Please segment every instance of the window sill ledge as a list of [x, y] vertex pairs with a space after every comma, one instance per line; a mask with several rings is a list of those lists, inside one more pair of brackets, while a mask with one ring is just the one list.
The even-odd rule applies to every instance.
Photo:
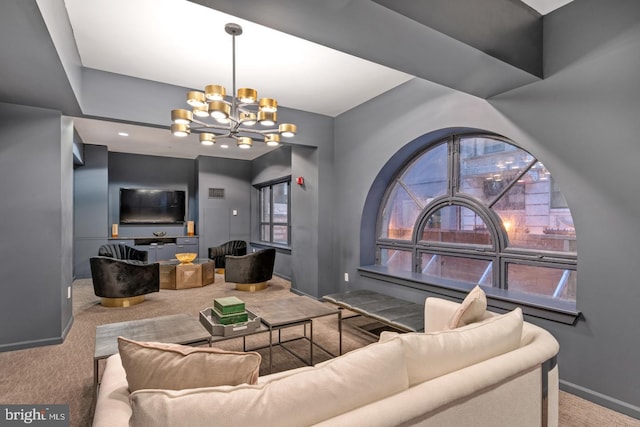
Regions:
[[[527, 294], [490, 287], [482, 287], [487, 296], [488, 307], [500, 311], [509, 311], [521, 306], [524, 314], [543, 319], [570, 325], [574, 325], [582, 314], [576, 310], [575, 303], [553, 299], [548, 297]], [[443, 280], [439, 283], [435, 283], [429, 276], [403, 271], [390, 270], [386, 267], [374, 265], [360, 266], [358, 270], [361, 276], [394, 284], [409, 287], [450, 299], [463, 300], [466, 295], [475, 285]]]
[[278, 251], [280, 252], [287, 253], [291, 254], [291, 247], [286, 245], [276, 244], [264, 242], [258, 242], [250, 241], [249, 243], [251, 247], [253, 247], [257, 249], [274, 248]]

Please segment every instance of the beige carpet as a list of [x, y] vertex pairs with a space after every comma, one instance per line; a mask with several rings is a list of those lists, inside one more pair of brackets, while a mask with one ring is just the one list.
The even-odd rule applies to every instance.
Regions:
[[[249, 304], [256, 301], [294, 296], [287, 281], [274, 277], [266, 291], [254, 293], [236, 292], [232, 284], [224, 283], [222, 275], [216, 275], [216, 283], [202, 288], [173, 291], [165, 290], [149, 295], [144, 303], [130, 308], [107, 308], [100, 306], [89, 279], [80, 280], [73, 282], [74, 315], [75, 319], [72, 329], [63, 344], [1, 353], [0, 404], [70, 404], [71, 426], [87, 426], [91, 425], [93, 387], [93, 356], [96, 325], [177, 313], [187, 313], [197, 317], [199, 311], [211, 306], [214, 297], [236, 295]], [[561, 393], [560, 414], [560, 426], [640, 426], [640, 421], [619, 414], [566, 393]], [[332, 352], [338, 351], [338, 335], [335, 316], [314, 320], [314, 339]], [[366, 345], [375, 340], [355, 327], [361, 319], [355, 318], [344, 322], [343, 349], [346, 352]], [[274, 351], [274, 372], [304, 366], [302, 362], [277, 347]], [[260, 334], [247, 339], [248, 347], [258, 347], [267, 343], [267, 334]], [[241, 338], [219, 343], [218, 347], [236, 350], [242, 350]], [[308, 347], [302, 341], [289, 344], [304, 357], [308, 356]], [[300, 327], [286, 330], [282, 337], [287, 338], [300, 335], [303, 331]], [[263, 357], [261, 374], [266, 374], [268, 363], [268, 350], [259, 350]], [[314, 363], [326, 360], [329, 356], [320, 351], [314, 351]]]

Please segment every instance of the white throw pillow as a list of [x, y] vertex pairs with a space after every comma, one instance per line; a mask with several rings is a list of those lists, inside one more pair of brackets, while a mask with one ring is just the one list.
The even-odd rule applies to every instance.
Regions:
[[133, 413], [130, 423], [131, 427], [140, 426], [177, 425], [194, 426], [198, 425], [289, 426], [311, 425], [407, 389], [408, 381], [403, 346], [399, 340], [383, 343], [376, 343], [331, 360], [320, 367], [301, 371], [295, 374], [257, 385], [241, 385], [234, 387], [225, 386], [178, 391], [162, 390], [140, 390], [130, 394]]
[[257, 382], [261, 360], [261, 355], [256, 352], [235, 352], [206, 347], [194, 347], [176, 344], [149, 342], [140, 342], [118, 337], [119, 351], [131, 393], [140, 389], [170, 389], [175, 390], [223, 385], [253, 384]]
[[477, 284], [468, 294], [458, 308], [449, 321], [449, 329], [454, 329], [480, 320], [486, 310], [487, 306], [486, 294]]
[[429, 333], [409, 333], [397, 335], [389, 334], [383, 334], [379, 340], [397, 340], [403, 342], [410, 386], [438, 377], [513, 350], [520, 346], [523, 324], [522, 312], [519, 307], [510, 312], [503, 315], [491, 317], [482, 322], [472, 324], [458, 329]]

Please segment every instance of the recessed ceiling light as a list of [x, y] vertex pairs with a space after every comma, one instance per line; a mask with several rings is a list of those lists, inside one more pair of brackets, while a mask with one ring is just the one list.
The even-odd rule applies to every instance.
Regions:
[[124, 136], [123, 137], [129, 136], [129, 134], [125, 132], [118, 132], [119, 137], [120, 136]]

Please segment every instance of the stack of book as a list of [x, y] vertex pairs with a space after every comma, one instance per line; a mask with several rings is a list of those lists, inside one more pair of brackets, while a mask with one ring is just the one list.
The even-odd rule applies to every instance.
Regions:
[[215, 318], [220, 324], [225, 325], [246, 322], [248, 321], [248, 314], [245, 308], [245, 303], [237, 297], [225, 297], [223, 298], [218, 298], [214, 299], [214, 305], [213, 303], [212, 313]]

